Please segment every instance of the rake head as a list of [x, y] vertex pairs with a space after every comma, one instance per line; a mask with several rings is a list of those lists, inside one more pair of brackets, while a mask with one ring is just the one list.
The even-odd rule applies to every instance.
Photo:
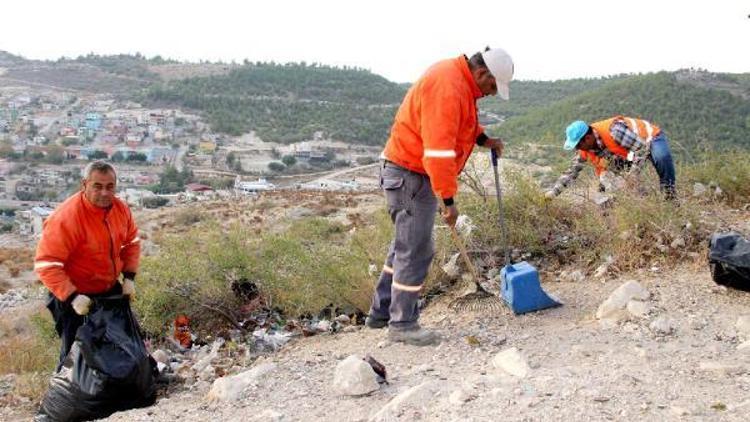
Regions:
[[503, 307], [502, 301], [495, 295], [489, 292], [476, 282], [475, 284], [476, 290], [462, 296], [458, 297], [449, 303], [449, 308], [457, 312], [500, 312]]

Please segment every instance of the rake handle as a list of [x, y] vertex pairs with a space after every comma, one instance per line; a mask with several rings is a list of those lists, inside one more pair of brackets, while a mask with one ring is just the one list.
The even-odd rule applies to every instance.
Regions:
[[494, 171], [494, 178], [496, 190], [496, 196], [498, 204], [499, 214], [499, 222], [501, 230], [501, 246], [504, 250], [505, 266], [511, 265], [510, 254], [510, 250], [507, 241], [507, 231], [505, 221], [502, 199], [502, 189], [500, 183], [498, 165], [498, 156], [495, 149], [490, 149], [492, 166]]
[[[460, 237], [455, 227], [450, 225], [449, 226], [450, 230], [452, 239], [454, 243], [459, 250], [459, 254], [467, 267], [471, 273], [475, 283], [479, 283], [479, 279], [477, 271], [470, 259], [464, 243]], [[440, 205], [440, 209], [442, 213], [445, 209], [445, 206], [440, 198], [438, 198], [438, 202]]]

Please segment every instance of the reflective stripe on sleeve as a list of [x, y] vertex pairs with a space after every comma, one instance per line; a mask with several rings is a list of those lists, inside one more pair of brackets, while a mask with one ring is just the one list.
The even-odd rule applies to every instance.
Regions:
[[424, 157], [435, 158], [453, 158], [457, 156], [455, 150], [446, 150], [428, 149], [424, 149]]
[[394, 272], [393, 268], [389, 266], [385, 265], [384, 265], [382, 269], [382, 271], [389, 274], [393, 274]]
[[34, 268], [35, 270], [54, 266], [60, 267], [64, 267], [64, 264], [60, 262], [48, 261], [38, 261], [34, 263]]

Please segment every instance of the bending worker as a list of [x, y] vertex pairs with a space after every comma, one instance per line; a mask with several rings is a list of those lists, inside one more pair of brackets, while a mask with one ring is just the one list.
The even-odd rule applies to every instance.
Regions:
[[571, 123], [566, 130], [567, 138], [564, 145], [565, 150], [578, 150], [571, 166], [557, 181], [552, 189], [545, 194], [547, 198], [555, 197], [577, 178], [587, 160], [594, 164], [595, 174], [599, 177], [601, 190], [610, 189], [612, 176], [626, 169], [637, 174], [647, 160], [652, 163], [660, 179], [660, 187], [667, 199], [674, 199], [676, 194], [675, 187], [675, 168], [665, 132], [657, 126], [645, 120], [617, 115], [608, 119], [588, 124], [581, 120]]

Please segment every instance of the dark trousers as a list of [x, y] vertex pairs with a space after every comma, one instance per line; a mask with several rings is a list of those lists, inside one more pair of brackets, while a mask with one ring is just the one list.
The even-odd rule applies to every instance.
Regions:
[[[60, 370], [75, 340], [78, 328], [85, 322], [85, 316], [78, 315], [73, 308], [70, 301], [60, 301], [50, 291], [47, 303], [47, 307], [51, 312], [55, 325], [55, 329], [61, 340], [61, 346], [59, 360], [56, 371]], [[93, 295], [86, 295], [92, 298], [99, 296], [105, 296], [121, 294], [122, 291], [120, 283], [115, 283], [114, 287], [108, 291], [101, 294]]]

